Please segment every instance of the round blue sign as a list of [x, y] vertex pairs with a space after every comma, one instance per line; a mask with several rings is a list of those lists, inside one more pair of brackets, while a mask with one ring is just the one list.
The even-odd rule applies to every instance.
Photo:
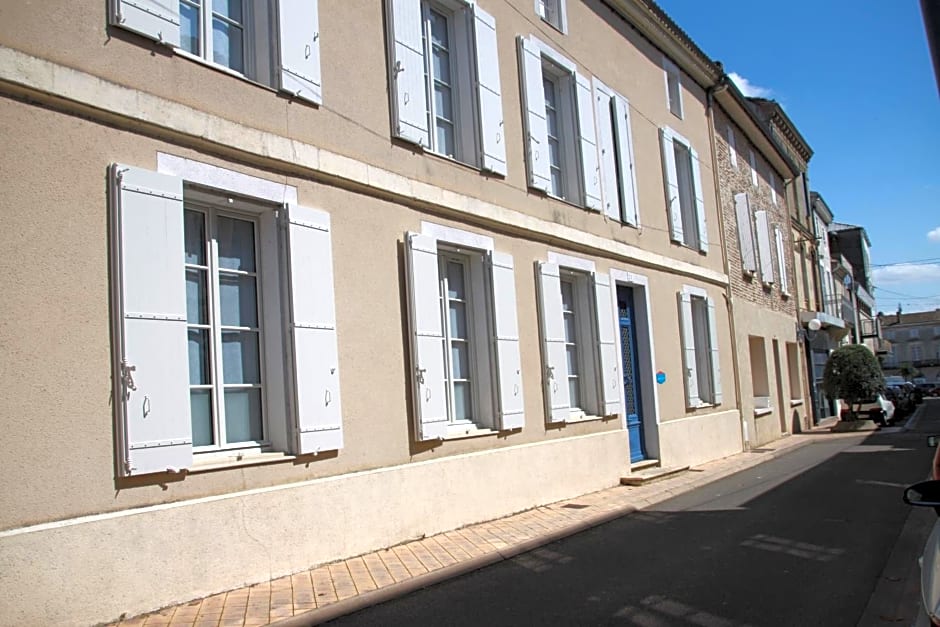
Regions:
[[661, 384], [665, 383], [666, 379], [666, 374], [662, 371], [658, 371], [656, 374], [656, 383]]

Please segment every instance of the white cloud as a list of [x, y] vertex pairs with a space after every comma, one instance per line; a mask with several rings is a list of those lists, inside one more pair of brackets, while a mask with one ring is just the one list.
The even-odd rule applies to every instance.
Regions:
[[872, 271], [872, 276], [873, 280], [876, 285], [887, 284], [895, 284], [928, 281], [940, 281], [940, 264], [906, 264], [877, 268]]
[[752, 84], [748, 79], [734, 72], [727, 74], [733, 81], [743, 94], [747, 97], [770, 98], [773, 94], [773, 90]]
[[940, 226], [927, 233], [928, 239], [935, 242], [940, 242]]

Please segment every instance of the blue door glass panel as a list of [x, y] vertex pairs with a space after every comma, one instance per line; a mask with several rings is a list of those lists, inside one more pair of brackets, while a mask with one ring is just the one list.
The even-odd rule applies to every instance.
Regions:
[[625, 406], [632, 463], [647, 459], [642, 420], [642, 405], [638, 375], [639, 371], [636, 350], [635, 308], [634, 310], [633, 288], [618, 286], [617, 290], [620, 332], [623, 360], [622, 366]]

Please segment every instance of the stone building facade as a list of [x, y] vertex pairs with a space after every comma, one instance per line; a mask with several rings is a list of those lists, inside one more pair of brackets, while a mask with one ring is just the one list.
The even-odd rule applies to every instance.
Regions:
[[754, 113], [752, 105], [742, 97], [738, 103], [753, 116], [734, 120], [729, 112], [730, 106], [723, 105], [716, 110], [714, 128], [718, 189], [722, 213], [737, 359], [737, 382], [740, 391], [743, 429], [746, 445], [757, 446], [803, 427], [807, 424], [804, 359], [796, 328], [799, 277], [795, 273], [789, 203], [785, 182], [800, 174], [797, 167]]

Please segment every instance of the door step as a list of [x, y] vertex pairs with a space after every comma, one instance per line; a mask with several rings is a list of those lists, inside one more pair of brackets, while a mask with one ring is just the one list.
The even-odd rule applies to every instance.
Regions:
[[631, 464], [631, 472], [635, 472], [647, 469], [653, 467], [660, 467], [660, 460], [656, 459], [644, 459]]
[[[690, 466], [671, 467], [665, 468], [657, 466], [653, 467], [649, 467], [633, 472], [629, 475], [621, 478], [620, 483], [627, 486], [640, 486], [671, 477], [689, 470]], [[633, 469], [637, 468], [634, 464]]]

